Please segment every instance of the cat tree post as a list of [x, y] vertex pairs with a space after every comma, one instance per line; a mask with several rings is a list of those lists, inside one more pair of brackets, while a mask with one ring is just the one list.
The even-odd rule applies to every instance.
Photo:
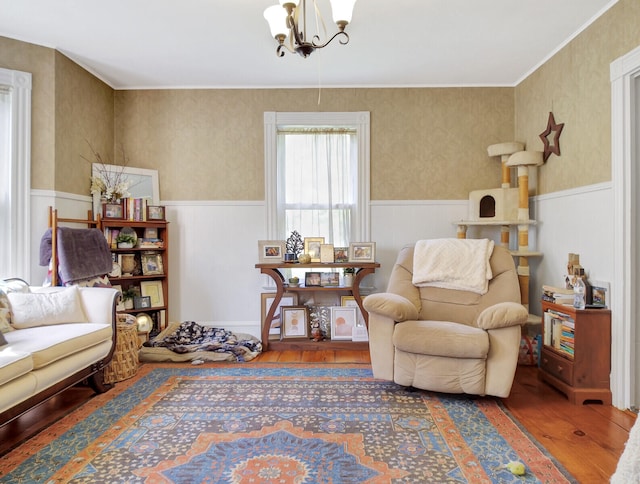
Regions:
[[[529, 206], [529, 166], [539, 166], [543, 164], [543, 153], [538, 151], [520, 151], [511, 155], [506, 163], [507, 168], [517, 167], [518, 184], [519, 192], [518, 221], [528, 222], [530, 217]], [[519, 260], [517, 269], [520, 282], [521, 296], [523, 305], [528, 308], [529, 298], [529, 285], [530, 273], [528, 256], [519, 256]], [[528, 235], [529, 227], [528, 223], [518, 224], [518, 251], [526, 254], [529, 250], [529, 239]]]
[[507, 165], [507, 162], [511, 154], [524, 150], [524, 144], [517, 142], [507, 142], [491, 145], [487, 149], [489, 157], [495, 157], [500, 156], [502, 165], [502, 188], [511, 188], [511, 176], [510, 169]]

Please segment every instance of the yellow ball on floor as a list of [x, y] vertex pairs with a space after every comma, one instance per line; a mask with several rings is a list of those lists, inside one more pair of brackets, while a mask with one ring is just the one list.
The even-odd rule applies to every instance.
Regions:
[[506, 467], [512, 474], [517, 475], [524, 475], [526, 471], [523, 463], [516, 461], [510, 461], [506, 466]]

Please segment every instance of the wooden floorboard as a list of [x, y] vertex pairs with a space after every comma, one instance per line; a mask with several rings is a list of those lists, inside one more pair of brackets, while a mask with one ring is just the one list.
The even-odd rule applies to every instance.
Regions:
[[[615, 468], [636, 417], [633, 413], [616, 409], [611, 406], [594, 403], [576, 405], [570, 404], [564, 395], [537, 378], [537, 367], [518, 367], [514, 384], [509, 398], [503, 400], [506, 408], [536, 440], [541, 443], [580, 483], [603, 483], [608, 481]], [[67, 391], [0, 429], [0, 456], [29, 438], [42, 429], [73, 410], [91, 398], [92, 392], [87, 388], [77, 387]], [[365, 351], [328, 350], [316, 351], [271, 351], [266, 352], [247, 364], [258, 363], [305, 363], [309, 364], [344, 363], [370, 364], [369, 353]]]

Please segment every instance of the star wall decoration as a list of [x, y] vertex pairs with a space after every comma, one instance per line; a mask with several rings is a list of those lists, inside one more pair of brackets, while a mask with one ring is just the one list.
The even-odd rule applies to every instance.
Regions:
[[[543, 160], [545, 163], [552, 153], [560, 157], [560, 151], [559, 138], [565, 123], [556, 124], [553, 113], [550, 111], [547, 127], [539, 136], [543, 142], [544, 146], [543, 156]], [[551, 133], [554, 133], [552, 141], [548, 140]]]

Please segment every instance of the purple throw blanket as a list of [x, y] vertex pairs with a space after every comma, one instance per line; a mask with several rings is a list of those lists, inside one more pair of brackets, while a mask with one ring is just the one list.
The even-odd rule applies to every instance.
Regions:
[[[58, 227], [57, 232], [58, 271], [62, 283], [67, 284], [71, 282], [108, 274], [112, 269], [112, 261], [110, 249], [102, 232], [98, 229], [77, 229], [65, 227]], [[52, 232], [50, 227], [42, 237], [40, 245], [40, 266], [48, 265], [51, 258], [52, 244]]]

